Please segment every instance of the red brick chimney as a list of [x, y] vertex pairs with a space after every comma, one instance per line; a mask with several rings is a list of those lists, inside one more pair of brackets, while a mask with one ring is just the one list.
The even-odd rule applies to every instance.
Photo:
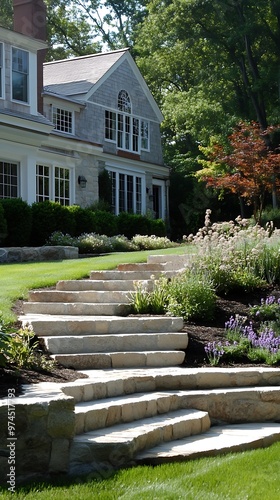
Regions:
[[[46, 41], [47, 37], [46, 12], [46, 7], [43, 0], [13, 0], [14, 18], [14, 31], [18, 32], [31, 37], [41, 40]], [[37, 73], [38, 95], [38, 111], [43, 114], [43, 101], [41, 95], [43, 87], [43, 65], [45, 58], [47, 49], [37, 51]]]

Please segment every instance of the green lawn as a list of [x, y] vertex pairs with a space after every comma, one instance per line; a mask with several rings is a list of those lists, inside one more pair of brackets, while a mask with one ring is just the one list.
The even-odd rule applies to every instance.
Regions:
[[[177, 500], [181, 499], [194, 500], [278, 500], [280, 496], [279, 467], [280, 443], [276, 443], [269, 448], [217, 457], [164, 465], [156, 467], [138, 467], [117, 472], [114, 476], [101, 480], [94, 480], [89, 477], [82, 479], [62, 480], [52, 484], [37, 484], [32, 487], [17, 488], [13, 498], [25, 500], [33, 499], [37, 500], [118, 500]], [[12, 494], [8, 494], [3, 488], [1, 498], [5, 499], [12, 498]]]
[[180, 254], [185, 253], [191, 249], [191, 247], [182, 246], [177, 248], [170, 248], [162, 250], [130, 252], [120, 252], [89, 258], [78, 259], [48, 262], [9, 264], [0, 264], [0, 309], [4, 321], [11, 322], [17, 319], [11, 310], [14, 303], [17, 299], [26, 299], [30, 289], [52, 286], [59, 280], [66, 279], [79, 279], [89, 277], [91, 270], [99, 270], [114, 269], [119, 263], [125, 263], [146, 262], [147, 256], [157, 254]]

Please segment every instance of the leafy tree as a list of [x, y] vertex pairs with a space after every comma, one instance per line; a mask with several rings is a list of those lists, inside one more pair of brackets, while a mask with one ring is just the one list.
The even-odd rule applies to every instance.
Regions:
[[213, 187], [219, 190], [224, 190], [229, 191], [245, 199], [248, 205], [253, 205], [255, 219], [259, 222], [261, 217], [266, 193], [280, 188], [280, 161], [279, 146], [272, 148], [268, 146], [265, 139], [269, 136], [271, 137], [270, 144], [273, 143], [273, 135], [275, 131], [279, 130], [279, 126], [275, 127], [269, 127], [264, 133], [261, 129], [260, 125], [255, 122], [248, 124], [241, 122], [229, 137], [229, 146], [228, 150], [223, 144], [213, 144], [212, 149], [200, 147], [209, 158], [201, 161], [205, 167], [196, 174], [201, 179], [207, 182], [207, 186]]
[[1, 0], [0, 7], [0, 26], [7, 28], [12, 28], [13, 20], [13, 13], [12, 0]]

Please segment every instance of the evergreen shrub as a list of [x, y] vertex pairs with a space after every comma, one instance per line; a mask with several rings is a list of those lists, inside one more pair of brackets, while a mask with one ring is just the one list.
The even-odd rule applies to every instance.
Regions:
[[7, 223], [4, 212], [4, 209], [1, 203], [0, 204], [0, 245], [7, 235]]
[[117, 217], [118, 229], [117, 233], [125, 236], [130, 239], [136, 234], [141, 235], [151, 235], [151, 219], [141, 215], [133, 214], [125, 212], [121, 212]]
[[73, 235], [78, 236], [83, 233], [89, 233], [96, 232], [96, 227], [97, 223], [96, 220], [96, 216], [94, 212], [88, 208], [82, 208], [78, 205], [68, 206], [68, 209], [74, 218], [75, 224], [75, 231]]
[[67, 207], [63, 206], [58, 203], [50, 201], [43, 201], [45, 202], [34, 203], [32, 204], [33, 222], [31, 241], [32, 246], [37, 246], [44, 245], [52, 233], [56, 231], [60, 231], [71, 235], [75, 235], [75, 216]]
[[24, 201], [20, 198], [9, 198], [0, 200], [1, 205], [4, 211], [4, 216], [7, 222], [7, 235], [4, 241], [4, 245], [8, 247], [19, 246], [28, 246], [30, 243], [30, 239], [32, 228], [32, 211], [30, 206]]
[[100, 235], [102, 235], [113, 236], [118, 234], [118, 232], [117, 217], [113, 214], [109, 212], [105, 211], [97, 210], [94, 213], [96, 225], [95, 228], [95, 232]]

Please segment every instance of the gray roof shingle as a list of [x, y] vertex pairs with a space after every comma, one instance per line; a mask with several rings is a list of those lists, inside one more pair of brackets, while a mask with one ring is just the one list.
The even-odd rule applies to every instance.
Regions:
[[72, 96], [82, 94], [86, 94], [106, 73], [123, 55], [128, 49], [114, 51], [105, 53], [101, 53], [64, 60], [50, 62], [44, 64], [44, 90], [50, 92], [66, 96]]

